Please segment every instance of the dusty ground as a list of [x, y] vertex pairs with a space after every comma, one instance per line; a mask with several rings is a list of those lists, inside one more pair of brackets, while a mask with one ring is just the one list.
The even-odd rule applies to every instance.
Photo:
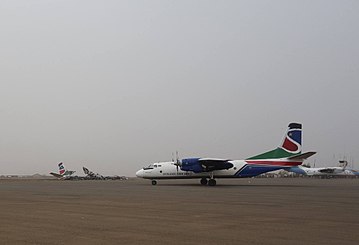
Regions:
[[217, 187], [206, 187], [198, 185], [198, 180], [172, 181], [159, 181], [158, 186], [153, 186], [146, 180], [131, 179], [126, 181], [68, 181], [46, 180], [0, 180], [0, 244], [223, 244], [359, 244], [359, 179], [253, 179], [217, 180]]

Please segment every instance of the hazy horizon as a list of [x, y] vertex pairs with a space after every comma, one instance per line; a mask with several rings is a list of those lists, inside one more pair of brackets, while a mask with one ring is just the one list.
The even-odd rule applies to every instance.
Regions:
[[133, 176], [138, 169], [152, 162], [171, 160], [173, 152], [179, 151], [181, 157], [208, 157], [242, 159], [272, 149], [280, 143], [289, 122], [303, 122], [303, 151], [312, 150], [319, 152], [307, 162], [322, 166], [336, 166], [339, 159], [345, 157], [359, 170], [358, 137], [359, 111], [356, 107], [359, 103], [359, 1], [209, 1], [205, 0], [189, 1], [127, 1], [41, 0], [33, 1], [17, 0], [0, 2], [0, 24], [2, 32], [0, 43], [1, 104], [0, 174], [46, 174], [57, 169], [57, 163], [63, 162], [67, 168], [82, 174], [82, 166], [105, 175], [122, 175]]

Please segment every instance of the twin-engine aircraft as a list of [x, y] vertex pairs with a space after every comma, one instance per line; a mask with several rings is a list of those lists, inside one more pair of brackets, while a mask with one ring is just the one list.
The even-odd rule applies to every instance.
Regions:
[[242, 160], [236, 160], [209, 158], [189, 158], [175, 161], [154, 163], [136, 172], [136, 176], [142, 178], [152, 180], [152, 185], [157, 185], [157, 180], [164, 179], [182, 179], [199, 178], [202, 185], [216, 186], [216, 178], [238, 178], [253, 177], [264, 173], [281, 169], [288, 169], [295, 166], [301, 165], [303, 161], [317, 152], [311, 152], [301, 153], [302, 149], [302, 125], [298, 123], [290, 123], [286, 133], [282, 142], [276, 149]]

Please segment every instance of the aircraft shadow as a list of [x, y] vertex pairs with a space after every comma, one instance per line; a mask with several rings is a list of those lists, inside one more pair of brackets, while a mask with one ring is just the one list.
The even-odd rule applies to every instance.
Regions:
[[[313, 188], [312, 186], [306, 185], [299, 185], [281, 184], [277, 185], [277, 184], [270, 185], [258, 184], [218, 184], [215, 186], [206, 186], [194, 183], [167, 183], [158, 183], [155, 187], [159, 187], [163, 186], [170, 187], [189, 187], [208, 188], [234, 188], [247, 187], [245, 188], [251, 187], [256, 188], [260, 187], [269, 188]], [[143, 186], [148, 186], [148, 184], [144, 184]]]

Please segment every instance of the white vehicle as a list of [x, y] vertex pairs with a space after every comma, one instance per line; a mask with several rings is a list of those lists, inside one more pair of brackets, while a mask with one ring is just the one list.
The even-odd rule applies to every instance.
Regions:
[[298, 123], [290, 123], [283, 140], [279, 147], [273, 150], [249, 158], [245, 160], [236, 160], [209, 158], [189, 158], [175, 161], [154, 163], [136, 172], [136, 176], [142, 178], [152, 180], [152, 184], [156, 185], [158, 179], [174, 179], [197, 178], [201, 179], [200, 183], [203, 185], [216, 186], [216, 178], [241, 178], [257, 176], [264, 173], [281, 169], [287, 169], [296, 166], [301, 165], [305, 159], [315, 154], [317, 152], [311, 152], [301, 153], [302, 147], [302, 125]]

